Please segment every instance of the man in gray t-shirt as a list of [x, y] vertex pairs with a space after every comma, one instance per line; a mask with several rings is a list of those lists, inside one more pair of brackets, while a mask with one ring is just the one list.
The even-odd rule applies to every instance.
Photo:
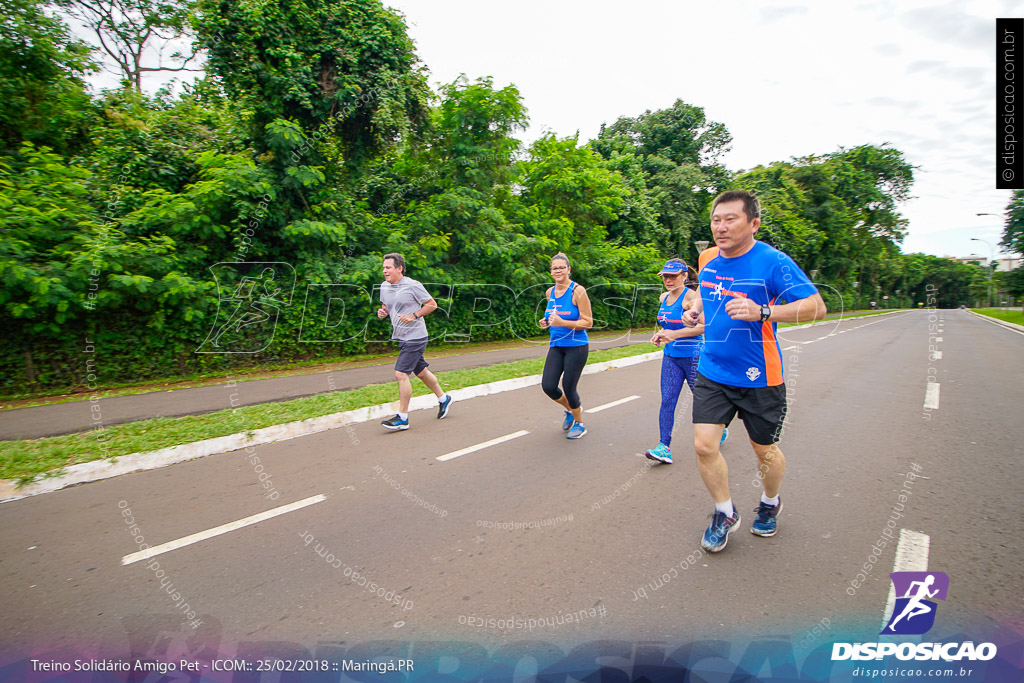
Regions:
[[[407, 276], [403, 276], [396, 270], [401, 280], [395, 283], [387, 281], [381, 284], [380, 299], [393, 325], [392, 339], [401, 341], [422, 340], [428, 337], [425, 321], [417, 314], [427, 304], [437, 307], [433, 299], [419, 281]], [[411, 321], [406, 322], [411, 314]]]
[[395, 377], [399, 384], [400, 404], [398, 415], [381, 422], [382, 426], [393, 431], [409, 429], [408, 410], [412, 392], [410, 375], [416, 375], [439, 398], [438, 420], [447, 417], [452, 398], [443, 391], [435, 375], [427, 369], [429, 364], [425, 361], [424, 354], [428, 339], [424, 316], [436, 310], [437, 304], [420, 282], [405, 276], [405, 260], [400, 254], [392, 253], [384, 256], [382, 269], [385, 281], [381, 286], [380, 293], [381, 306], [377, 312], [378, 319], [389, 316], [393, 327], [392, 339], [399, 342], [399, 354], [395, 367]]

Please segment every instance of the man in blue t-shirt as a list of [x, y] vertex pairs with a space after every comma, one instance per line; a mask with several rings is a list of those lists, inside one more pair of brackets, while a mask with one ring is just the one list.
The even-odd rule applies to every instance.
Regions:
[[785, 458], [777, 444], [787, 410], [781, 350], [776, 337], [776, 322], [809, 322], [824, 317], [827, 308], [816, 288], [788, 255], [754, 239], [760, 224], [760, 207], [755, 195], [744, 191], [729, 191], [717, 196], [711, 208], [711, 227], [719, 253], [702, 267], [698, 276], [700, 297], [682, 318], [687, 325], [694, 326], [703, 312], [705, 344], [698, 367], [698, 377], [693, 390], [693, 419], [699, 471], [716, 505], [712, 520], [702, 539], [702, 547], [711, 552], [721, 551], [741, 521], [729, 495], [728, 468], [718, 446], [723, 430], [738, 413], [745, 426], [759, 465], [759, 478], [763, 478], [763, 491], [751, 532], [758, 536], [774, 536], [782, 507], [779, 490], [785, 469]]

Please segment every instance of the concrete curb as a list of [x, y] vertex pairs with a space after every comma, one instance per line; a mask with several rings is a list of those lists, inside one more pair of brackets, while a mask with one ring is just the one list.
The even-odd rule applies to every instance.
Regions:
[[[397, 413], [398, 401], [387, 403], [264, 428], [171, 447], [151, 452], [130, 454], [107, 460], [100, 460], [69, 466], [62, 473], [19, 488], [14, 480], [0, 480], [0, 503], [55, 491], [72, 486], [110, 478], [133, 472], [161, 468], [184, 461], [309, 435], [353, 424], [366, 422]], [[542, 375], [532, 375], [452, 390], [449, 394], [457, 401], [515, 390], [539, 384]], [[662, 357], [661, 350], [585, 366], [583, 374], [591, 374], [642, 363]], [[437, 408], [436, 396], [429, 394], [415, 397], [410, 401], [410, 411]]]
[[992, 323], [1000, 325], [1016, 331], [1024, 333], [1024, 325], [1004, 321], [982, 314], [977, 313], [969, 309], [968, 312], [975, 316]]

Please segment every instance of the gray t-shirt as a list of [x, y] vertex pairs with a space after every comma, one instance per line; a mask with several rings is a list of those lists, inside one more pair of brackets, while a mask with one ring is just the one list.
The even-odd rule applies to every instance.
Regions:
[[429, 337], [425, 322], [421, 317], [410, 323], [404, 323], [399, 320], [400, 315], [411, 314], [419, 310], [424, 304], [432, 299], [420, 282], [405, 275], [397, 284], [392, 285], [386, 281], [382, 283], [380, 291], [380, 299], [387, 307], [393, 327], [392, 339], [404, 341]]

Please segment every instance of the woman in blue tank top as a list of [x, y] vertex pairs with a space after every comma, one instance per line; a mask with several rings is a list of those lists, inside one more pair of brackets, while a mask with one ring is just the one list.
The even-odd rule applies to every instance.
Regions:
[[[540, 327], [550, 330], [550, 346], [542, 376], [542, 388], [547, 395], [565, 409], [565, 416], [562, 427], [569, 439], [578, 439], [586, 433], [586, 428], [582, 421], [581, 401], [576, 387], [589, 354], [589, 341], [587, 330], [594, 324], [590, 300], [585, 289], [570, 279], [571, 271], [569, 260], [565, 254], [559, 252], [551, 260], [551, 272], [555, 285], [547, 290], [547, 301], [544, 317], [539, 321]], [[562, 389], [558, 387], [561, 378]]]
[[675, 411], [684, 381], [689, 384], [692, 392], [697, 375], [697, 368], [703, 339], [702, 335], [704, 326], [700, 323], [694, 327], [686, 327], [682, 319], [686, 301], [699, 298], [698, 294], [685, 286], [688, 267], [682, 259], [674, 258], [666, 262], [659, 274], [667, 291], [661, 295], [660, 304], [657, 320], [660, 327], [651, 338], [651, 342], [658, 346], [665, 345], [661, 373], [661, 405], [659, 413], [660, 443], [645, 453], [649, 459], [671, 464], [672, 458], [670, 447], [674, 425]]

